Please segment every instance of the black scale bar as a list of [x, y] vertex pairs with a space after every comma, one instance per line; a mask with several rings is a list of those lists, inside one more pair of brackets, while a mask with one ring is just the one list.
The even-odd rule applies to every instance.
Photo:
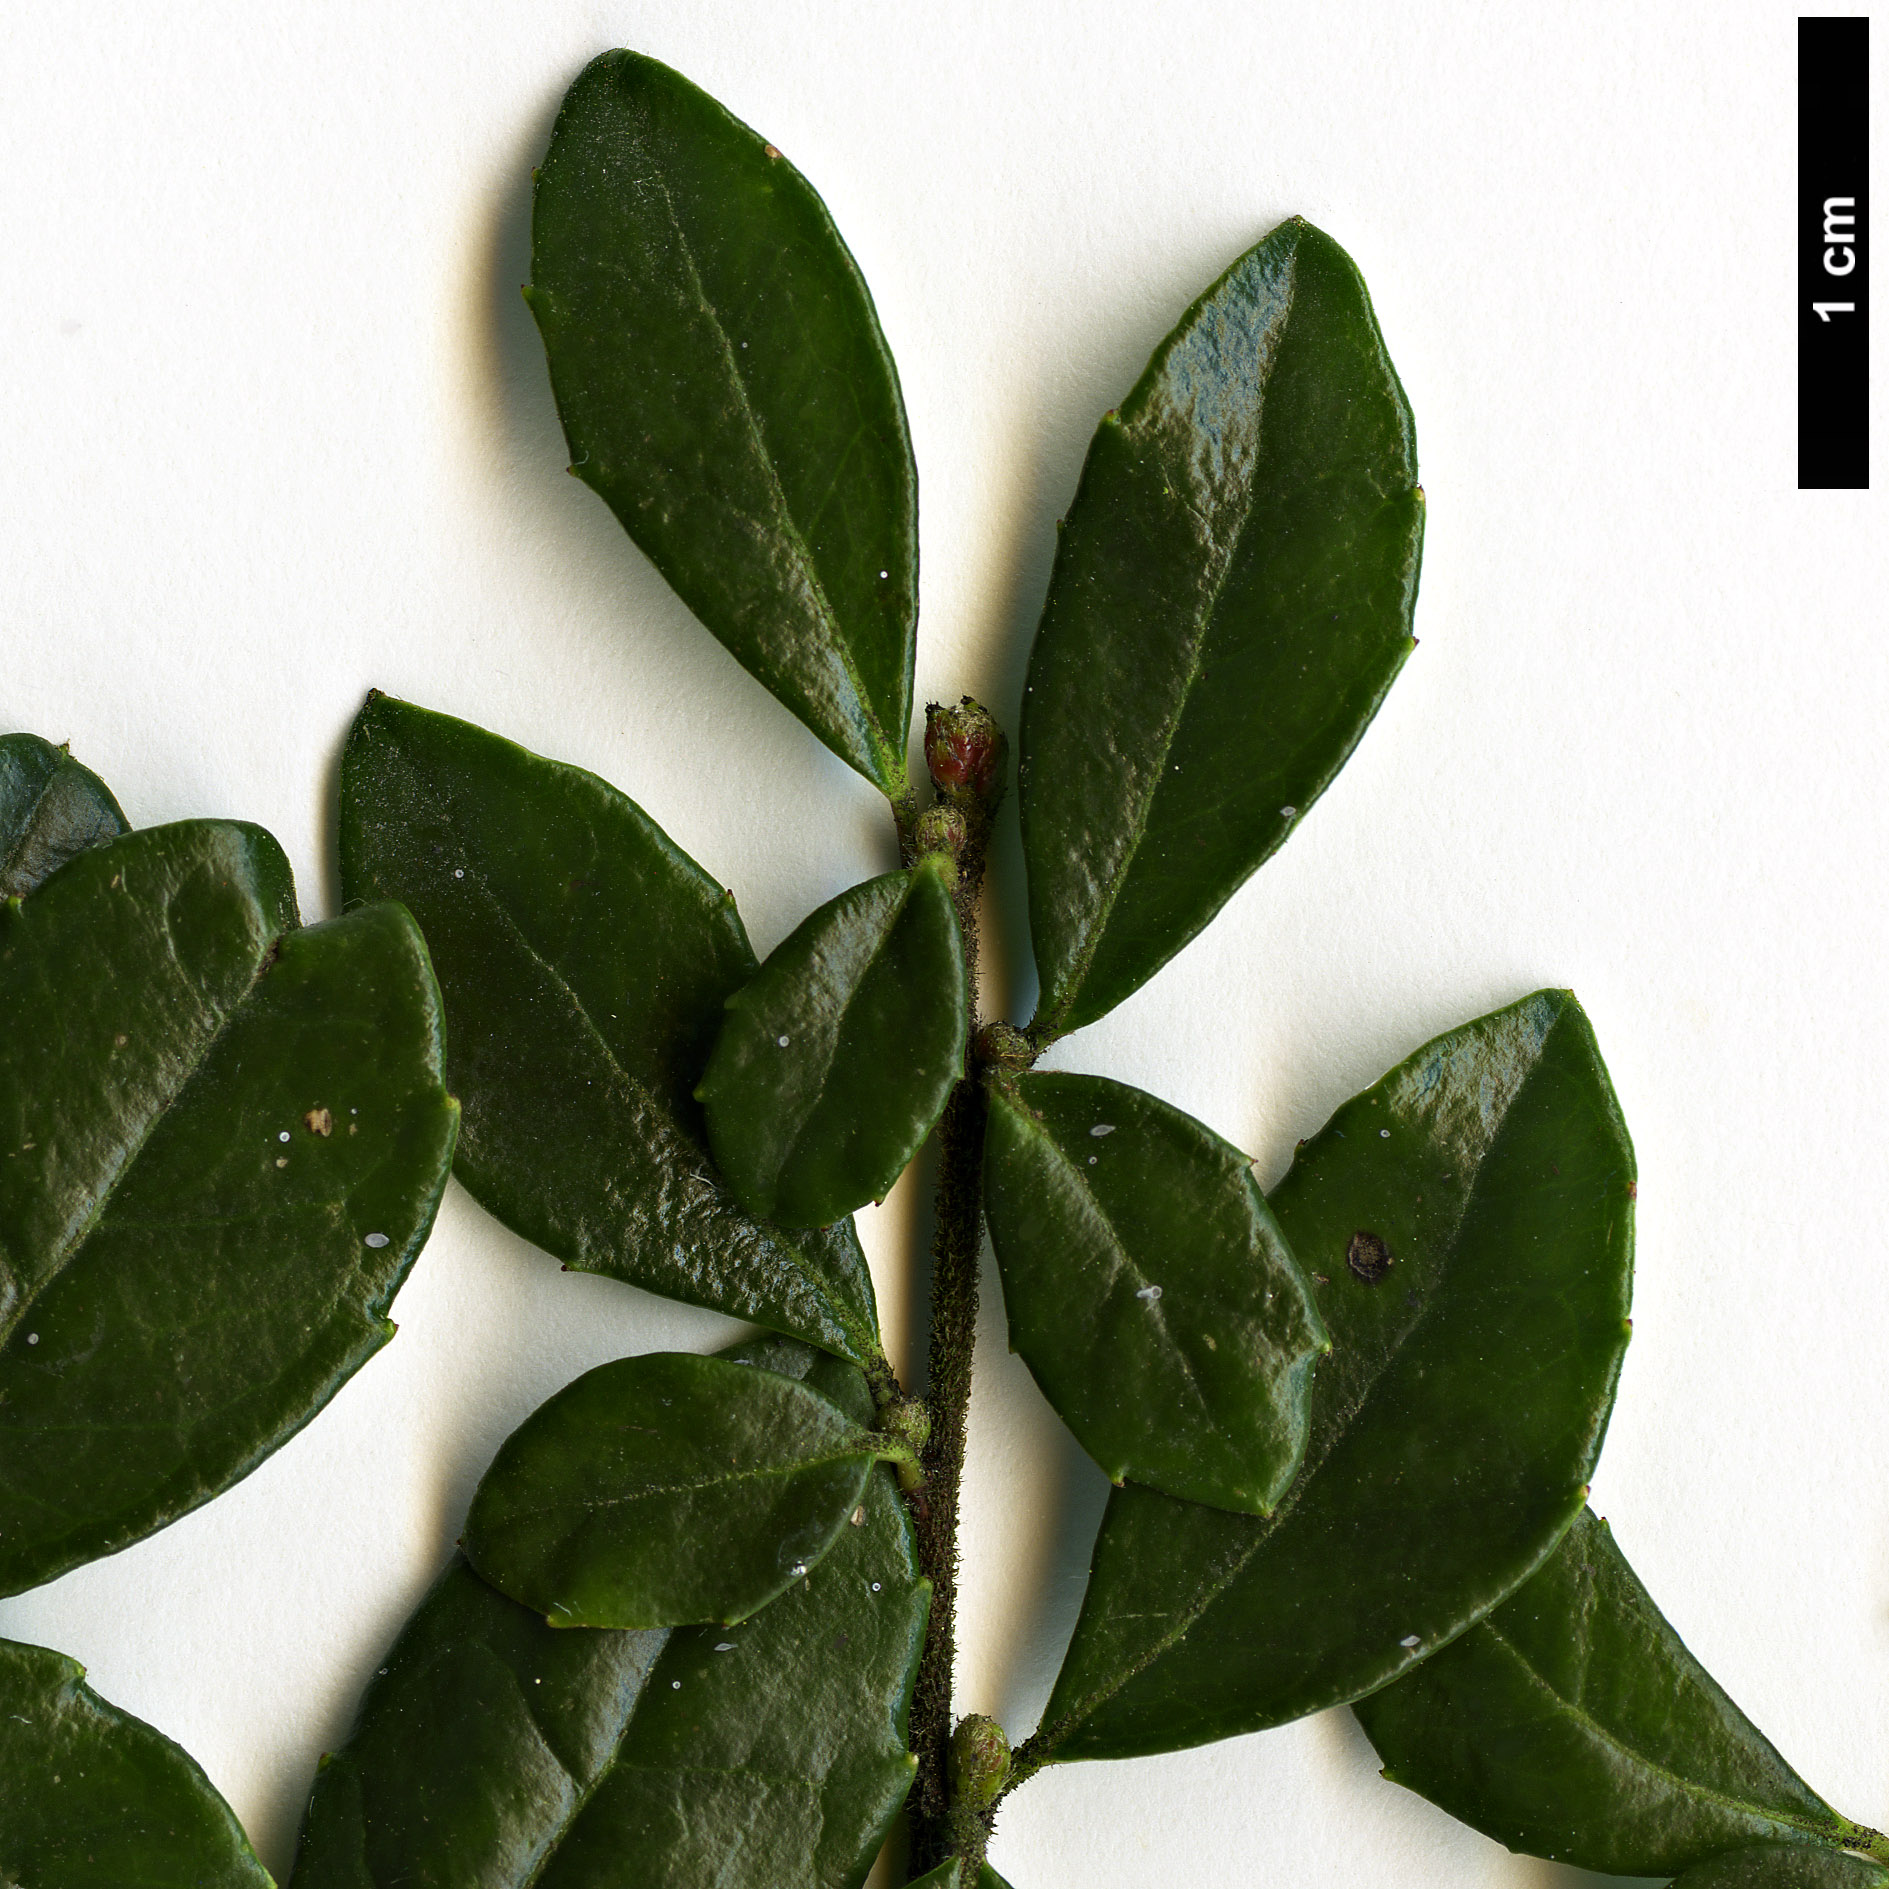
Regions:
[[1799, 489], [1868, 489], [1868, 19], [1806, 17], [1798, 19], [1798, 73]]

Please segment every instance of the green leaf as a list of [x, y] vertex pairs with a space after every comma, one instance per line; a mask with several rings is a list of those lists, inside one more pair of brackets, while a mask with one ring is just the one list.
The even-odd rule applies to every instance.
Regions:
[[73, 855], [127, 830], [129, 824], [104, 782], [72, 758], [66, 750], [28, 733], [0, 736], [0, 898], [25, 897]]
[[938, 866], [929, 862], [855, 886], [809, 916], [773, 953], [753, 981], [727, 999], [727, 1015], [697, 1094], [705, 1108], [710, 1149], [735, 1192], [752, 1214], [794, 1226], [823, 1226], [885, 1196], [936, 1123], [965, 1062], [968, 1002], [962, 941], [949, 890]]
[[986, 1217], [1002, 1275], [1010, 1336], [1049, 1400], [1113, 1482], [1129, 1478], [1191, 1501], [1264, 1514], [1282, 1497], [1304, 1454], [1313, 1362], [1328, 1343], [1313, 1297], [1242, 1154], [1189, 1116], [1139, 1090], [1091, 1076], [1042, 1072], [992, 1084], [985, 1178]]
[[[917, 1570], [909, 1523], [889, 1471], [870, 1475], [859, 1519], [803, 1581], [744, 1626], [641, 1633], [554, 1630], [455, 1563], [418, 1610], [369, 1686], [348, 1744], [318, 1774], [293, 1881], [296, 1889], [388, 1889], [421, 1882], [447, 1889], [698, 1888], [702, 1883], [765, 1884], [771, 1889], [858, 1889], [912, 1778], [905, 1729], [930, 1592]], [[777, 1338], [730, 1353], [808, 1382], [862, 1424], [872, 1402], [853, 1368]]]
[[0, 1593], [17, 1592], [145, 1536], [229, 1487], [300, 1429], [390, 1336], [387, 1309], [429, 1233], [449, 1169], [458, 1109], [443, 1087], [439, 997], [421, 938], [405, 911], [385, 903], [298, 930], [290, 871], [276, 843], [257, 827], [204, 821], [136, 831], [77, 855], [26, 901], [0, 906], [0, 1013], [13, 1021], [0, 1060]]
[[530, 303], [542, 335], [575, 475], [595, 490], [668, 581], [731, 653], [835, 752], [892, 797], [904, 793], [917, 603], [916, 476], [897, 377], [864, 282], [815, 191], [778, 151], [673, 70], [623, 50], [593, 59], [565, 97], [534, 194]]
[[1689, 1869], [1675, 1879], [1672, 1889], [1889, 1889], [1889, 1872], [1873, 1861], [1802, 1843], [1763, 1844], [1713, 1857]]
[[342, 763], [341, 864], [346, 898], [399, 897], [425, 930], [449, 1019], [449, 1081], [466, 1108], [455, 1172], [496, 1217], [568, 1264], [779, 1329], [863, 1362], [879, 1353], [871, 1280], [850, 1222], [818, 1233], [789, 1233], [748, 1216], [710, 1167], [694, 1092], [729, 996], [752, 978], [756, 966], [733, 901], [630, 800], [590, 773], [541, 758], [471, 725], [375, 694], [353, 724]]
[[1035, 1747], [1037, 1758], [1113, 1758], [1171, 1749], [1279, 1724], [1377, 1689], [1462, 1632], [1534, 1572], [1579, 1512], [1601, 1443], [1628, 1334], [1634, 1170], [1630, 1144], [1586, 1018], [1567, 992], [1543, 992], [1437, 1039], [1343, 1108], [1301, 1151], [1270, 1202], [1292, 1251], [1313, 1274], [1333, 1350], [1318, 1366], [1304, 1469], [1272, 1519], [1239, 1516], [1129, 1486], [1112, 1496], [1097, 1540], [1089, 1591]]
[[108, 1885], [137, 1885], [139, 1889], [273, 1889], [233, 1813], [191, 1757], [151, 1727], [111, 1706], [83, 1684], [84, 1668], [57, 1651], [0, 1640], [0, 1883], [39, 1889], [107, 1889]]
[[[954, 1857], [909, 1884], [906, 1889], [958, 1889], [962, 1860]], [[978, 1878], [979, 1889], [1009, 1889], [1009, 1885], [986, 1863], [981, 1866]]]
[[1621, 1555], [1606, 1524], [1584, 1513], [1539, 1573], [1478, 1625], [1404, 1679], [1355, 1708], [1391, 1779], [1437, 1802], [1452, 1815], [1517, 1850], [1612, 1874], [1666, 1876], [1732, 1847], [1807, 1836], [1841, 1847], [1865, 1835], [1817, 1798], [1687, 1650]]
[[499, 1590], [544, 1614], [552, 1626], [640, 1628], [743, 1620], [781, 1595], [827, 1552], [858, 1503], [876, 1455], [870, 1438], [827, 1398], [792, 1378], [728, 1361], [685, 1354], [648, 1354], [599, 1365], [539, 1407], [502, 1446], [473, 1499], [464, 1543], [474, 1569]]
[[1037, 1030], [1056, 1035], [1095, 1020], [1150, 978], [1278, 847], [1349, 756], [1409, 652], [1423, 522], [1412, 418], [1354, 263], [1328, 237], [1297, 218], [1275, 229], [1203, 295], [1159, 348], [1125, 403], [1099, 425], [1063, 531], [1030, 666], [1021, 722], [1019, 788], [1033, 940], [1041, 984]]

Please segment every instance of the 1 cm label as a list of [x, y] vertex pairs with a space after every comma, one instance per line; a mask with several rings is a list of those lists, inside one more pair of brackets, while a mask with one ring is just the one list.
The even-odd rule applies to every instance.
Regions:
[[[1823, 249], [1822, 265], [1825, 273], [1835, 279], [1849, 276], [1856, 267], [1858, 245], [1855, 235], [1855, 199], [1849, 195], [1826, 198], [1823, 204]], [[1827, 324], [1835, 314], [1856, 312], [1852, 301], [1837, 302], [1812, 302], [1812, 311]]]

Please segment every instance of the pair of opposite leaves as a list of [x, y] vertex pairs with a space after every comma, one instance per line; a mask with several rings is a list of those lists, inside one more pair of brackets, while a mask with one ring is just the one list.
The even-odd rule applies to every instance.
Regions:
[[[1063, 534], [1024, 697], [1018, 789], [1042, 999], [1033, 1032], [1039, 1043], [1098, 1017], [1156, 972], [1278, 845], [1348, 756], [1409, 650], [1422, 524], [1411, 417], [1354, 265], [1329, 239], [1293, 221], [1243, 256], [1189, 311], [1093, 442]], [[568, 94], [535, 188], [531, 288], [573, 465], [721, 641], [840, 755], [901, 802], [916, 620], [916, 481], [897, 377], [864, 284], [817, 196], [781, 154], [673, 71], [629, 52], [594, 60]], [[1122, 1132], [1090, 1188], [1060, 1176], [1066, 1205], [1128, 1193], [1131, 1172], [1205, 1183], [1204, 1259], [1166, 1308], [1104, 1212], [1029, 1270], [1035, 1288], [1099, 1302], [1082, 1325], [1018, 1316], [1018, 1347], [1103, 1466], [1194, 1498], [1263, 1513], [1290, 1482], [1305, 1439], [1305, 1379], [1323, 1336], [1309, 1292], [1226, 1145], [1149, 1097], [1103, 1097]], [[737, 1000], [701, 1088], [709, 1145], [742, 1204], [763, 1219], [818, 1226], [884, 1194], [934, 1124], [963, 1061], [964, 973], [944, 882], [923, 865], [848, 892], [808, 920]], [[1058, 1166], [1047, 1078], [1004, 1088], [992, 1154], [1018, 1200]], [[1120, 1366], [1171, 1420], [1154, 1433], [1127, 1400], [1094, 1389]], [[1230, 1282], [1239, 1261], [1252, 1276], [1203, 1297], [1200, 1273]]]

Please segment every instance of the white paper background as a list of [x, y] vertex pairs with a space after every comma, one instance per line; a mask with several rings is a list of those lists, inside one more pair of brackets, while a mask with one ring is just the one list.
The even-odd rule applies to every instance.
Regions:
[[[565, 466], [522, 282], [530, 177], [563, 87], [594, 51], [630, 43], [679, 66], [781, 146], [820, 187], [870, 281], [903, 378], [924, 488], [920, 697], [974, 692], [1012, 717], [1054, 536], [1090, 431], [1194, 292], [1283, 215], [1307, 213], [1360, 261], [1417, 415], [1430, 517], [1417, 652], [1355, 760], [1290, 845], [1161, 978], [1056, 1059], [1153, 1088], [1256, 1152], [1269, 1179], [1336, 1104], [1433, 1033], [1547, 982], [1574, 986], [1595, 1022], [1641, 1156], [1637, 1330], [1595, 1499], [1687, 1641], [1815, 1784], [1854, 1817], [1889, 1819], [1889, 1240], [1884, 1233], [1884, 531], [1870, 495], [1794, 491], [1794, 12], [1778, 4], [1629, 6], [428, 4], [15, 8], [0, 76], [2, 723], [71, 741], [141, 825], [206, 813], [261, 820], [287, 845], [310, 917], [334, 909], [333, 772], [343, 730], [370, 684], [473, 719], [617, 781], [738, 894], [758, 948], [889, 856], [874, 798], [720, 652]], [[233, 1493], [139, 1548], [0, 1606], [0, 1632], [74, 1653], [102, 1692], [187, 1745], [284, 1873], [316, 1756], [343, 1735], [363, 1677], [450, 1547], [473, 1482], [501, 1436], [580, 1368], [631, 1350], [717, 1344], [735, 1328], [600, 1280], [567, 1277], [454, 1191], [398, 1311], [402, 1333], [307, 1432]], [[1577, 1877], [1506, 1853], [1384, 1782], [1347, 1713], [1199, 1752], [1048, 1774], [1006, 1808], [993, 1858], [1021, 1889], [1116, 1885], [1559, 1885]], [[989, 1319], [974, 1414], [959, 1703], [1029, 1729], [1072, 1621], [1102, 1490]], [[906, 1343], [908, 1188], [866, 1227], [895, 1344]], [[1027, 938], [1001, 930], [997, 997], [1028, 1002]], [[1012, 824], [997, 879], [1013, 903], [1021, 885]]]

